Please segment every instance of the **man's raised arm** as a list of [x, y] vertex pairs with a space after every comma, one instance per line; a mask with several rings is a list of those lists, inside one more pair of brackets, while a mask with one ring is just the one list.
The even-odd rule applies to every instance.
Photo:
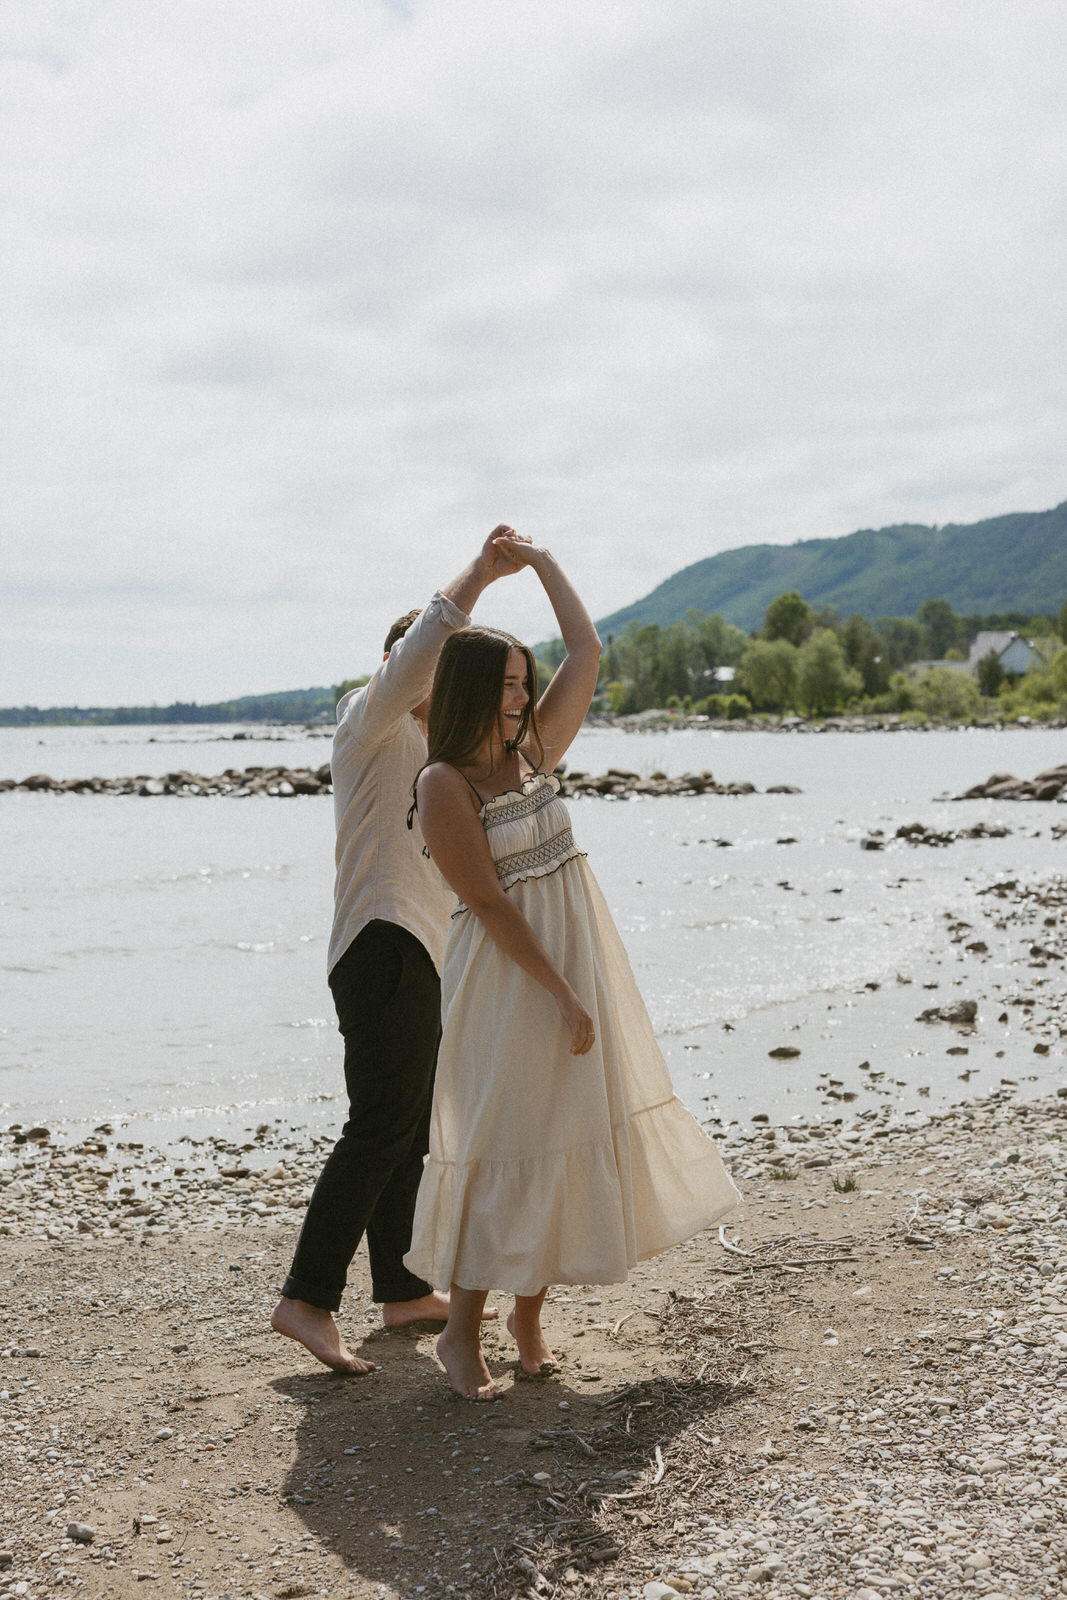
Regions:
[[[376, 742], [388, 737], [393, 727], [428, 697], [438, 657], [448, 635], [469, 624], [471, 610], [484, 590], [495, 580], [521, 570], [494, 541], [504, 536], [528, 542], [505, 525], [499, 525], [487, 538], [475, 559], [455, 578], [438, 592], [391, 649], [364, 689], [352, 692], [354, 701], [358, 695], [358, 729], [360, 738]], [[339, 716], [343, 723], [348, 709]]]

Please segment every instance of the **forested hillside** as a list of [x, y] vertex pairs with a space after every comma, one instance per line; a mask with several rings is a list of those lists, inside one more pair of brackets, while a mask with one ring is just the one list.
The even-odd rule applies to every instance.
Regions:
[[630, 621], [667, 625], [682, 620], [691, 608], [718, 616], [745, 630], [758, 629], [773, 598], [795, 588], [813, 608], [833, 607], [842, 615], [859, 613], [873, 620], [884, 616], [914, 616], [926, 600], [943, 597], [958, 615], [1056, 610], [1067, 591], [1067, 502], [1045, 512], [1011, 514], [968, 525], [933, 527], [901, 525], [794, 544], [747, 546], [709, 557], [675, 573], [647, 596], [597, 622], [603, 636], [620, 633]]

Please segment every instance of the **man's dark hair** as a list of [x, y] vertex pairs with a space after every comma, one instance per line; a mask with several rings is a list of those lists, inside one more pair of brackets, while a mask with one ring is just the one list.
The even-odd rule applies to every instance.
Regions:
[[385, 639], [384, 650], [387, 655], [392, 647], [407, 631], [412, 624], [421, 613], [420, 609], [415, 609], [395, 621], [389, 631]]

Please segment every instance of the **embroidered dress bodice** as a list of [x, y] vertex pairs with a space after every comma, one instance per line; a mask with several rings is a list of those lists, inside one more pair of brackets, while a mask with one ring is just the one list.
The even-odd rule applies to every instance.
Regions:
[[[506, 891], [520, 882], [549, 875], [570, 861], [585, 854], [575, 843], [567, 810], [559, 795], [559, 781], [554, 776], [535, 772], [523, 781], [521, 791], [506, 791], [485, 802], [479, 811], [500, 883]], [[468, 909], [461, 900], [453, 913], [454, 918], [464, 914]]]

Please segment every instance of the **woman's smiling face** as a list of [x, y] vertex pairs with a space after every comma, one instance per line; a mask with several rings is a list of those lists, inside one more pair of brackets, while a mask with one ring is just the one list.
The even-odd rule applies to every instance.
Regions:
[[529, 688], [526, 657], [520, 649], [512, 648], [508, 654], [501, 705], [501, 725], [506, 739], [511, 740], [516, 736], [520, 719], [529, 699]]

